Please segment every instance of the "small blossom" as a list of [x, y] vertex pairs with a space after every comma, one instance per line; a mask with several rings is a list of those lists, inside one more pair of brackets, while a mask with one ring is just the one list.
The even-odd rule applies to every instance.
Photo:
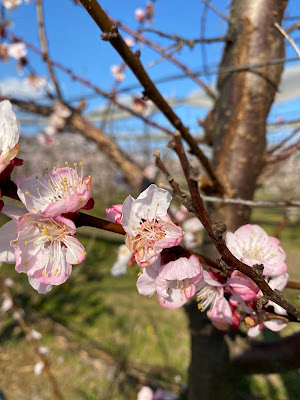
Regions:
[[133, 97], [132, 102], [132, 107], [135, 112], [142, 115], [142, 116], [147, 117], [151, 114], [152, 109], [152, 105], [153, 103], [149, 100], [146, 101], [142, 99], [144, 98], [138, 97]]
[[135, 42], [133, 38], [129, 36], [128, 36], [124, 38], [124, 40], [128, 47], [133, 47], [135, 44]]
[[39, 361], [41, 362], [36, 363], [34, 367], [34, 373], [36, 376], [40, 375], [43, 370], [45, 366], [44, 362], [43, 361]]
[[137, 400], [154, 400], [154, 394], [151, 388], [147, 386], [145, 386], [138, 392], [137, 396]]
[[42, 334], [39, 332], [33, 329], [28, 336], [29, 340], [31, 338], [35, 340], [40, 340], [42, 338]]
[[27, 51], [24, 43], [22, 42], [17, 42], [19, 43], [14, 43], [7, 46], [7, 50], [8, 56], [17, 60], [18, 60], [25, 57], [27, 55]]
[[86, 206], [91, 197], [91, 177], [83, 177], [82, 163], [80, 163], [81, 167], [81, 172], [79, 177], [77, 169], [77, 163], [74, 164], [75, 169], [71, 168], [67, 166], [63, 168], [55, 168], [49, 172], [48, 169], [43, 177], [41, 174], [35, 174], [28, 178], [17, 178], [16, 181], [18, 188], [18, 195], [21, 200], [29, 211], [42, 213], [48, 216], [56, 217], [64, 213], [75, 212]]
[[240, 295], [242, 299], [246, 301], [254, 299], [259, 291], [259, 289], [257, 285], [249, 278], [247, 276], [236, 270], [234, 270], [231, 274], [230, 278], [228, 283], [229, 283], [230, 290], [234, 293], [238, 293]]
[[3, 6], [9, 10], [10, 11], [11, 11], [18, 7], [22, 2], [22, 0], [2, 0], [2, 2]]
[[41, 346], [39, 347], [38, 348], [38, 352], [43, 355], [44, 355], [48, 354], [49, 350], [49, 348], [45, 346]]
[[12, 110], [12, 104], [7, 100], [3, 100], [5, 101], [0, 102], [0, 174], [4, 171], [19, 152], [19, 146], [18, 144], [20, 132], [19, 123], [17, 118], [15, 114]]
[[3, 283], [4, 283], [5, 286], [9, 288], [13, 287], [15, 283], [11, 278], [6, 278]]
[[134, 16], [136, 20], [137, 21], [141, 23], [142, 22], [146, 19], [146, 13], [143, 9], [139, 8], [138, 7], [135, 11]]
[[192, 255], [189, 259], [184, 257], [179, 258], [162, 266], [160, 256], [155, 263], [144, 269], [137, 282], [137, 288], [140, 294], [151, 297], [156, 291], [159, 302], [162, 306], [168, 308], [177, 308], [183, 305], [190, 298], [195, 294], [196, 288], [196, 284], [201, 280], [202, 274], [202, 267], [197, 257]]
[[13, 306], [13, 301], [9, 298], [5, 298], [1, 306], [0, 311], [2, 312], [6, 312], [10, 310]]
[[122, 213], [122, 209], [123, 205], [121, 204], [115, 204], [117, 205], [113, 205], [112, 208], [107, 208], [105, 211], [106, 214], [110, 222], [121, 223]]
[[127, 266], [131, 259], [133, 255], [132, 254], [129, 250], [125, 244], [124, 244], [119, 247], [118, 252], [118, 256], [117, 260], [113, 265], [110, 272], [112, 276], [116, 276], [115, 277], [126, 274], [127, 270]]
[[45, 77], [41, 77], [36, 75], [33, 73], [31, 73], [25, 78], [24, 83], [31, 88], [37, 91], [42, 88], [43, 88], [47, 85], [47, 81]]
[[227, 232], [226, 237], [226, 244], [230, 251], [241, 261], [250, 266], [257, 264], [263, 264], [264, 266], [263, 275], [268, 276], [276, 276], [286, 272], [285, 253], [281, 247], [280, 247], [278, 239], [273, 237], [269, 237], [263, 229], [257, 225], [249, 225], [249, 224], [241, 227], [234, 232], [236, 233]]
[[38, 281], [47, 285], [59, 285], [65, 282], [71, 274], [72, 268], [72, 264], [80, 264], [85, 258], [85, 249], [78, 240], [74, 237], [76, 233], [76, 227], [72, 221], [62, 217], [51, 218], [40, 214], [27, 214], [19, 218], [17, 225], [18, 237], [10, 243], [14, 247], [16, 262], [15, 270], [20, 273], [24, 272], [30, 277], [38, 278]]
[[126, 237], [125, 242], [131, 252], [134, 253], [136, 261], [140, 266], [146, 266], [152, 264], [156, 260], [163, 249], [176, 246], [181, 242], [183, 235], [182, 229], [173, 223], [167, 213], [168, 208], [172, 198], [169, 192], [152, 184], [145, 191], [140, 194], [136, 200], [129, 195], [123, 204], [121, 224], [126, 232]]
[[119, 66], [117, 65], [112, 65], [110, 69], [112, 75], [115, 79], [117, 82], [121, 82], [125, 79], [125, 75], [124, 70], [125, 66], [123, 64]]

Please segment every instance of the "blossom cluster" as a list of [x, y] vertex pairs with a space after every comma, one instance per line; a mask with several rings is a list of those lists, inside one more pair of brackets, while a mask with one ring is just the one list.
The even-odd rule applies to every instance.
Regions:
[[[85, 258], [86, 253], [83, 246], [76, 238], [76, 228], [73, 219], [81, 208], [90, 209], [93, 205], [93, 200], [91, 194], [91, 177], [84, 177], [82, 164], [75, 163], [71, 169], [66, 161], [65, 167], [46, 170], [46, 174], [35, 174], [27, 178], [16, 177], [15, 181], [19, 198], [23, 204], [23, 208], [5, 203], [1, 211], [12, 219], [0, 228], [0, 262], [15, 263], [16, 272], [28, 274], [29, 283], [40, 293], [45, 293], [51, 290], [52, 286], [64, 283], [71, 273], [73, 264], [80, 264]], [[9, 176], [6, 172], [13, 162], [18, 151], [19, 123], [12, 109], [10, 102], [6, 100], [0, 103], [0, 181], [3, 185]]]
[[[248, 336], [255, 336], [265, 327], [274, 331], [280, 331], [285, 325], [285, 319], [281, 317], [286, 315], [286, 311], [281, 307], [265, 298], [256, 284], [248, 277], [236, 270], [221, 272], [215, 269], [204, 270], [197, 257], [189, 254], [178, 247], [184, 236], [183, 230], [171, 220], [168, 211], [172, 196], [166, 190], [159, 188], [152, 184], [135, 199], [128, 195], [123, 205], [115, 205], [106, 211], [108, 217], [112, 222], [121, 223], [126, 233], [125, 241], [128, 251], [123, 247], [119, 254], [118, 260], [114, 265], [112, 274], [117, 275], [125, 272], [125, 265], [134, 258], [136, 262], [142, 269], [137, 281], [137, 288], [139, 293], [145, 296], [151, 296], [156, 293], [159, 303], [165, 308], [177, 308], [186, 303], [192, 296], [196, 295], [199, 310], [203, 311], [207, 310], [207, 315], [217, 329], [225, 330], [231, 327], [237, 329], [242, 321], [248, 329]], [[228, 232], [226, 236], [226, 245], [236, 258], [250, 266], [263, 265], [263, 276], [272, 289], [282, 290], [286, 285], [288, 278], [286, 271], [285, 254], [276, 238], [268, 236], [264, 230], [257, 225], [246, 225], [241, 227], [234, 233]], [[186, 243], [190, 248], [194, 248], [196, 241], [195, 232], [203, 227], [200, 222], [192, 218], [184, 222], [189, 237]], [[173, 213], [177, 221], [184, 221], [187, 211], [183, 208]]]

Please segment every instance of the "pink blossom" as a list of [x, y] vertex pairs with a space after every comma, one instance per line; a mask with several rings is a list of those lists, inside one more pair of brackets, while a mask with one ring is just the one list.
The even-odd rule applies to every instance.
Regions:
[[47, 85], [47, 81], [45, 77], [41, 77], [31, 73], [25, 78], [24, 83], [33, 89], [37, 91]]
[[151, 388], [147, 386], [143, 386], [141, 390], [138, 392], [137, 396], [137, 400], [154, 400], [154, 394]]
[[125, 78], [124, 69], [124, 65], [119, 65], [121, 66], [116, 65], [112, 65], [110, 69], [112, 75], [115, 79], [118, 82], [122, 82]]
[[152, 109], [152, 105], [153, 103], [149, 100], [145, 101], [143, 98], [134, 96], [132, 101], [133, 101], [132, 107], [135, 112], [142, 115], [142, 116], [147, 117], [151, 114]]
[[91, 177], [83, 177], [82, 163], [80, 163], [80, 177], [78, 174], [77, 167], [77, 163], [74, 164], [75, 169], [71, 168], [67, 166], [63, 168], [55, 168], [49, 172], [48, 169], [44, 177], [40, 174], [35, 174], [27, 178], [16, 178], [16, 182], [18, 187], [18, 195], [21, 200], [29, 211], [34, 213], [38, 212], [50, 216], [55, 217], [64, 213], [75, 212], [86, 206], [91, 197]]
[[159, 302], [164, 308], [177, 308], [183, 305], [190, 298], [196, 293], [196, 284], [201, 280], [203, 269], [197, 257], [193, 255], [188, 259], [184, 257], [179, 258], [162, 266], [160, 256], [155, 263], [144, 269], [137, 282], [137, 288], [140, 294], [151, 297], [156, 291]]
[[242, 299], [246, 301], [254, 299], [259, 291], [259, 289], [257, 285], [249, 278], [247, 276], [236, 270], [234, 270], [231, 274], [230, 278], [228, 283], [230, 288], [233, 293], [237, 293], [240, 295]]
[[18, 7], [22, 2], [22, 0], [2, 0], [2, 2], [3, 6], [9, 10], [10, 11], [11, 11]]
[[128, 47], [133, 47], [135, 44], [135, 42], [133, 38], [129, 36], [128, 36], [124, 38], [124, 40]]
[[218, 277], [211, 272], [203, 271], [203, 280], [197, 284], [196, 288], [198, 292], [197, 295], [198, 307], [202, 312], [209, 308], [207, 315], [211, 320], [214, 326], [219, 329], [223, 330], [227, 329], [232, 323], [232, 312], [229, 303], [224, 296], [224, 289], [226, 282], [222, 282], [216, 279]]
[[19, 43], [14, 43], [7, 46], [7, 52], [9, 57], [14, 58], [18, 60], [26, 56], [27, 55], [27, 51], [24, 43], [22, 42], [17, 42]]
[[118, 276], [126, 274], [127, 270], [127, 266], [133, 256], [125, 244], [124, 244], [119, 247], [118, 252], [118, 256], [117, 260], [113, 265], [110, 272], [112, 276]]
[[123, 205], [121, 204], [115, 204], [117, 205], [113, 205], [112, 208], [107, 208], [105, 211], [106, 215], [110, 222], [121, 223], [122, 213], [122, 209]]
[[172, 198], [169, 192], [152, 184], [145, 191], [140, 194], [136, 200], [129, 195], [123, 204], [121, 224], [126, 232], [126, 237], [125, 242], [131, 252], [134, 253], [136, 261], [140, 266], [147, 266], [151, 264], [156, 260], [163, 249], [179, 245], [182, 239], [183, 235], [182, 229], [173, 223], [167, 213], [168, 208]]
[[250, 266], [257, 264], [263, 264], [264, 266], [263, 275], [268, 276], [276, 276], [285, 272], [287, 268], [284, 262], [286, 256], [284, 251], [279, 245], [278, 239], [268, 236], [266, 232], [258, 225], [252, 225], [248, 224], [241, 227], [234, 232], [236, 233], [227, 232], [226, 237], [226, 244], [230, 251], [241, 261]]
[[50, 146], [54, 144], [55, 144], [55, 138], [52, 136], [45, 135], [40, 133], [40, 134], [37, 135], [37, 140], [41, 145]]
[[19, 122], [14, 112], [13, 112], [11, 103], [7, 100], [3, 100], [5, 101], [0, 102], [0, 174], [4, 171], [19, 152], [19, 146], [18, 144], [20, 132]]
[[137, 8], [135, 11], [134, 16], [136, 20], [136, 21], [140, 22], [140, 23], [144, 21], [146, 17], [146, 12], [142, 9], [141, 8]]
[[85, 249], [75, 237], [76, 232], [76, 228], [74, 224], [71, 220], [61, 217], [50, 218], [40, 214], [32, 214], [28, 213], [20, 217], [17, 223], [17, 230], [18, 234], [17, 239], [12, 241], [10, 245], [14, 247], [16, 263], [15, 270], [20, 273], [24, 272], [30, 277], [36, 278], [40, 282], [47, 285], [59, 285], [65, 282], [71, 274], [72, 268], [72, 264], [80, 264], [85, 258]]

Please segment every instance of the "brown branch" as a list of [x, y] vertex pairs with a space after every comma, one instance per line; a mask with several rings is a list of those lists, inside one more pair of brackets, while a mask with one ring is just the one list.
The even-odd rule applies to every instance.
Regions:
[[185, 74], [193, 79], [205, 92], [210, 98], [214, 100], [216, 99], [214, 94], [206, 84], [191, 70], [179, 60], [169, 54], [162, 48], [157, 44], [154, 43], [147, 38], [143, 35], [130, 28], [121, 22], [110, 18], [111, 21], [126, 32], [134, 37], [138, 41], [147, 45], [154, 50], [163, 56], [163, 57], [176, 65], [185, 72]]
[[300, 332], [295, 334], [281, 339], [264, 341], [243, 341], [239, 347], [234, 343], [230, 346], [231, 354], [231, 360], [237, 372], [241, 374], [264, 373], [281, 373], [296, 369], [300, 367]]
[[179, 159], [190, 190], [193, 211], [203, 225], [208, 234], [211, 238], [222, 259], [228, 266], [238, 270], [253, 280], [263, 293], [266, 296], [271, 300], [285, 309], [288, 313], [291, 320], [300, 321], [300, 311], [283, 296], [281, 292], [272, 290], [264, 278], [259, 272], [238, 260], [229, 250], [226, 245], [222, 235], [226, 230], [225, 224], [221, 223], [213, 223], [210, 219], [206, 210], [202, 199], [199, 192], [197, 178], [195, 177], [195, 173], [188, 160], [181, 141], [180, 133], [177, 131], [174, 135], [174, 139], [172, 143], [173, 147], [177, 154]]
[[287, 200], [279, 201], [256, 201], [246, 200], [238, 198], [222, 198], [210, 196], [202, 195], [202, 199], [205, 201], [214, 203], [231, 204], [245, 205], [251, 207], [259, 207], [268, 208], [285, 207], [283, 208], [290, 207], [300, 207], [300, 201], [291, 201]]
[[284, 150], [280, 153], [276, 155], [268, 156], [266, 159], [266, 164], [268, 165], [276, 163], [284, 160], [288, 158], [300, 149], [300, 140], [298, 141]]
[[139, 32], [149, 32], [154, 33], [162, 37], [172, 40], [176, 41], [179, 43], [185, 44], [189, 46], [189, 47], [193, 47], [194, 44], [201, 43], [206, 43], [221, 42], [226, 41], [227, 37], [226, 36], [222, 36], [211, 38], [207, 38], [187, 39], [180, 36], [175, 33], [173, 35], [169, 34], [168, 34], [157, 29], [151, 28], [141, 28], [140, 27]]
[[60, 100], [62, 97], [61, 91], [59, 86], [58, 81], [51, 63], [49, 59], [49, 55], [47, 42], [45, 29], [44, 18], [43, 13], [42, 0], [37, 0], [36, 3], [37, 18], [39, 31], [39, 38], [43, 54], [43, 58], [47, 65], [50, 76], [53, 84], [56, 90], [57, 95]]
[[8, 287], [4, 284], [4, 279], [0, 274], [0, 285], [5, 295], [12, 303], [12, 310], [16, 313], [17, 317], [16, 319], [23, 331], [28, 340], [30, 341], [37, 356], [44, 365], [43, 371], [44, 371], [48, 379], [52, 389], [54, 395], [56, 400], [63, 400], [63, 396], [60, 390], [57, 382], [55, 378], [50, 369], [49, 361], [46, 356], [39, 351], [39, 347], [37, 342], [32, 335], [32, 332], [30, 328], [27, 324], [23, 316], [23, 314], [17, 306], [14, 301], [14, 299]]
[[276, 27], [281, 33], [288, 41], [291, 44], [295, 51], [299, 58], [300, 56], [300, 51], [293, 39], [287, 34], [286, 30], [284, 30], [276, 21], [274, 25], [276, 26]]
[[295, 136], [296, 136], [300, 129], [300, 126], [299, 126], [293, 130], [292, 133], [282, 140], [281, 142], [270, 149], [267, 154], [272, 154], [276, 151], [283, 147], [284, 143], [285, 144]]
[[162, 112], [174, 127], [180, 131], [184, 140], [191, 146], [191, 151], [199, 160], [207, 172], [215, 187], [215, 191], [221, 194], [223, 190], [211, 165], [208, 159], [198, 146], [192, 135], [190, 133], [187, 127], [185, 127], [180, 119], [175, 113], [158, 90], [146, 72], [137, 55], [133, 54], [123, 39], [119, 34], [116, 26], [114, 26], [106, 14], [96, 0], [81, 0], [81, 2], [95, 22], [104, 33], [102, 37], [106, 38], [116, 50], [131, 69], [144, 88], [146, 94]]
[[220, 17], [224, 20], [229, 23], [230, 21], [230, 20], [227, 16], [222, 13], [208, 1], [206, 0], [201, 0], [203, 3], [213, 11]]
[[297, 21], [297, 22], [293, 24], [289, 27], [286, 29], [285, 30], [287, 34], [289, 34], [296, 30], [300, 28], [300, 21]]
[[[49, 63], [62, 71], [70, 76], [73, 80], [77, 81], [93, 90], [96, 93], [110, 100], [119, 108], [142, 120], [150, 126], [152, 126], [172, 136], [172, 132], [168, 129], [156, 123], [145, 117], [141, 114], [136, 112], [131, 108], [121, 103], [117, 100], [116, 96], [103, 90], [98, 86], [95, 85], [88, 80], [74, 73], [71, 69], [66, 67], [60, 63], [49, 58], [48, 57]], [[12, 40], [15, 40], [24, 42], [28, 48], [37, 54], [43, 57], [43, 53], [35, 46], [20, 37], [15, 35], [10, 32], [8, 32]]]

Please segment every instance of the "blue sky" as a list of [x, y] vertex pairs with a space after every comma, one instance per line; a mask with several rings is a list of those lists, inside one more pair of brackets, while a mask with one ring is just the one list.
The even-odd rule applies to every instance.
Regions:
[[[119, 56], [109, 43], [101, 40], [99, 29], [89, 16], [83, 7], [77, 6], [70, 0], [44, 0], [44, 9], [49, 47], [51, 57], [108, 91], [112, 88], [114, 80], [109, 71], [112, 64], [118, 64], [122, 61]], [[156, 13], [153, 27], [160, 30], [170, 33], [174, 32], [187, 38], [195, 38], [200, 36], [201, 28], [201, 18], [204, 8], [203, 3], [199, 0], [157, 0], [155, 4]], [[39, 47], [38, 33], [35, 6], [33, 2], [22, 6], [11, 12], [7, 12], [7, 17], [11, 18], [14, 23], [13, 32]], [[137, 28], [138, 24], [134, 19], [134, 9], [145, 6], [146, 0], [104, 0], [99, 3], [113, 17], [121, 20], [132, 28]], [[189, 79], [183, 79], [158, 85], [164, 95], [169, 96], [183, 97], [197, 89], [197, 85]], [[89, 89], [72, 81], [64, 73], [56, 71], [62, 86], [64, 96], [67, 100], [81, 97], [92, 93]], [[207, 8], [206, 31], [206, 37], [215, 37], [226, 33], [227, 23], [213, 12]], [[199, 70], [203, 69], [203, 59], [199, 44], [193, 51], [185, 47], [180, 54], [175, 56], [188, 63], [190, 69]], [[217, 43], [205, 46], [207, 66], [216, 68], [221, 58], [223, 44]], [[179, 69], [167, 61], [149, 69], [149, 74], [154, 80], [164, 76], [180, 73]], [[186, 119], [186, 123], [196, 127], [196, 116], [205, 117], [206, 109], [187, 109], [182, 106], [177, 109], [182, 117]], [[0, 62], [0, 71], [1, 81], [13, 76], [18, 76], [14, 68], [14, 62], [4, 64]], [[47, 70], [38, 56], [30, 51], [29, 58], [36, 71], [41, 75], [48, 76]], [[141, 60], [145, 64], [160, 57], [155, 52], [144, 46], [135, 46], [141, 49]], [[300, 16], [300, 0], [290, 0], [285, 16]], [[299, 110], [298, 101], [273, 110], [274, 118], [282, 113]], [[212, 0], [212, 4], [225, 14], [229, 15], [230, 0]], [[123, 87], [137, 83], [135, 78], [127, 68], [126, 79], [119, 87]], [[148, 34], [149, 38], [163, 46], [167, 45], [169, 42], [153, 34]], [[89, 109], [93, 108], [103, 103], [103, 99], [98, 97], [89, 101]], [[294, 57], [295, 53], [289, 44], [287, 50], [287, 57]], [[202, 78], [208, 83], [213, 85], [216, 76]], [[295, 21], [286, 21], [283, 26], [288, 26]], [[136, 94], [141, 90], [135, 90]]]

